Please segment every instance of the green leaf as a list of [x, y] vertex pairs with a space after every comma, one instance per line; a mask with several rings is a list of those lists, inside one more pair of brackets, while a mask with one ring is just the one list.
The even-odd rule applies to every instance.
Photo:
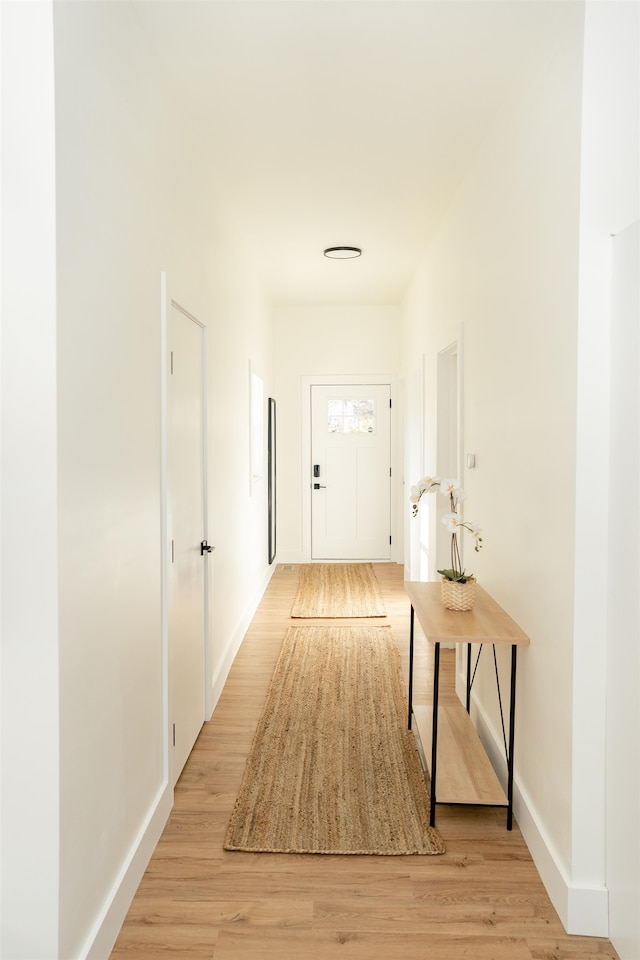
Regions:
[[465, 583], [472, 578], [473, 574], [468, 574], [464, 571], [458, 571], [454, 569], [442, 569], [437, 571], [440, 574], [448, 580], [455, 582]]

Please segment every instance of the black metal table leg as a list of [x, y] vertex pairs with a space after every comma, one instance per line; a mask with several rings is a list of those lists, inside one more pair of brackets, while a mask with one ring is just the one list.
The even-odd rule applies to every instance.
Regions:
[[513, 817], [513, 788], [514, 766], [515, 722], [516, 673], [517, 659], [517, 646], [512, 644], [511, 669], [510, 710], [509, 737], [509, 743], [507, 760], [508, 778], [508, 783], [507, 798], [508, 802], [507, 823], [507, 829], [512, 831]]
[[467, 674], [466, 697], [466, 710], [469, 715], [470, 712], [471, 684], [471, 660], [472, 650], [471, 643], [467, 643]]
[[435, 826], [436, 789], [437, 747], [438, 715], [439, 672], [440, 662], [440, 642], [434, 643], [434, 664], [433, 697], [432, 738], [431, 776], [430, 819], [430, 826]]
[[412, 730], [412, 703], [413, 681], [414, 640], [414, 625], [415, 613], [413, 605], [411, 605], [410, 620], [410, 635], [409, 658], [409, 674], [408, 697], [408, 729]]

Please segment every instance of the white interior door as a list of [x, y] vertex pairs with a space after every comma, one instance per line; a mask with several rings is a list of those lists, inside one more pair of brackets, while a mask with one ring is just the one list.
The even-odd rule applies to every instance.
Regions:
[[312, 431], [311, 448], [312, 540], [311, 557], [316, 560], [389, 560], [391, 553], [391, 447], [390, 385], [311, 385], [311, 417]]
[[204, 491], [205, 438], [204, 419], [204, 330], [196, 321], [172, 304], [169, 329], [170, 365], [168, 381], [168, 532], [170, 543], [168, 595], [170, 766], [173, 784], [177, 781], [205, 719], [205, 619], [206, 553], [201, 553], [201, 543], [205, 535]]

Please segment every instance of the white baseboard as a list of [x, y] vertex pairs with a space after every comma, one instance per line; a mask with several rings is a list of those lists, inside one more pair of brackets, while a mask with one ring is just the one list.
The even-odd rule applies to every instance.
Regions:
[[336, 559], [315, 561], [301, 550], [286, 550], [278, 552], [277, 562], [281, 564], [306, 564], [314, 562], [348, 563], [359, 562], [386, 563], [397, 563], [402, 564], [402, 559], [398, 560], [394, 559], [393, 556], [389, 559], [383, 559], [367, 561], [358, 561], [357, 559], [345, 560]]
[[569, 894], [566, 927], [568, 933], [575, 935], [609, 938], [609, 893], [607, 888], [603, 886], [591, 887], [573, 885], [569, 890]]
[[[546, 832], [532, 800], [515, 775], [514, 780], [514, 815], [550, 899], [567, 933], [574, 935], [600, 937], [609, 937], [608, 904], [608, 892], [605, 886], [580, 886], [570, 881], [567, 869]], [[480, 738], [505, 792], [507, 784], [507, 772], [501, 735], [492, 726], [475, 696], [472, 696], [472, 716]]]
[[266, 570], [250, 602], [241, 619], [226, 642], [220, 661], [214, 672], [211, 683], [210, 718], [220, 697], [232, 665], [252, 620], [256, 612], [277, 565], [275, 561]]
[[301, 550], [278, 550], [277, 563], [281, 564], [286, 563], [301, 564], [310, 562], [310, 558], [306, 555], [304, 551], [300, 549]]
[[103, 960], [110, 955], [138, 886], [168, 819], [173, 803], [173, 791], [166, 782], [161, 788], [152, 804], [145, 822], [130, 849], [129, 854], [105, 901], [105, 905], [79, 955], [80, 960]]
[[[132, 845], [124, 864], [109, 893], [102, 911], [84, 945], [78, 960], [103, 960], [110, 955], [131, 903], [147, 866], [166, 824], [173, 805], [173, 790], [166, 783], [160, 789], [152, 805], [145, 822]], [[212, 700], [214, 708], [218, 700], [234, 659], [275, 569], [275, 563], [266, 569], [262, 580], [240, 622], [226, 644], [224, 654], [212, 680]]]

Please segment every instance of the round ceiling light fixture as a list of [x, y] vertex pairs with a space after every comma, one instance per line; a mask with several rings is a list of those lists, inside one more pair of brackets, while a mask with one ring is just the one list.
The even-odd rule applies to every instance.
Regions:
[[350, 259], [360, 257], [363, 251], [360, 248], [352, 246], [335, 246], [324, 249], [324, 257], [335, 259]]

